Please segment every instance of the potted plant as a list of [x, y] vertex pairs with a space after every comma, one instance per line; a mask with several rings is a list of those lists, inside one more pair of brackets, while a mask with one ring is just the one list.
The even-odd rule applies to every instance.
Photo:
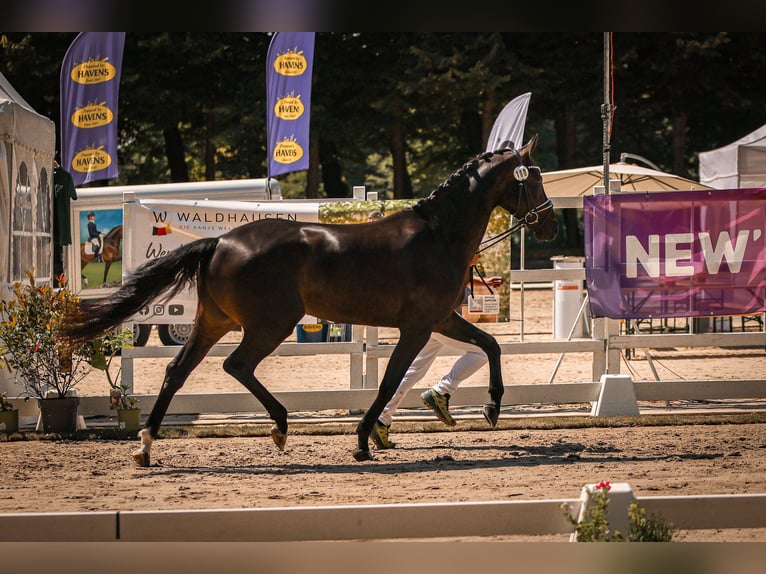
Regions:
[[2, 392], [0, 395], [0, 432], [4, 432], [10, 435], [11, 434], [18, 431], [19, 423], [19, 412], [9, 400], [8, 402], [6, 393]]
[[100, 336], [89, 343], [90, 364], [93, 368], [104, 371], [109, 386], [110, 408], [117, 412], [118, 427], [128, 430], [138, 430], [140, 426], [140, 410], [138, 406], [138, 399], [132, 396], [129, 385], [121, 384], [121, 365], [113, 374], [112, 365], [114, 357], [118, 355], [124, 347], [132, 347], [134, 337], [131, 329], [126, 328], [121, 331]]
[[16, 381], [23, 388], [26, 399], [35, 398], [39, 402], [43, 432], [70, 432], [76, 430], [79, 398], [74, 395], [74, 389], [90, 370], [90, 349], [86, 344], [74, 349], [57, 335], [65, 314], [76, 306], [78, 299], [66, 286], [66, 279], [63, 275], [57, 279], [62, 288], [55, 288], [50, 285], [36, 285], [33, 271], [26, 271], [28, 281], [13, 283], [13, 299], [0, 301], [0, 361], [14, 374]]

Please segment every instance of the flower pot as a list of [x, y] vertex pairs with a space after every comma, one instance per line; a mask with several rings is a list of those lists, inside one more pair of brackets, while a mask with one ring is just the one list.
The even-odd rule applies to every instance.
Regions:
[[133, 408], [129, 409], [117, 409], [118, 428], [130, 431], [140, 429], [141, 416], [141, 412], [139, 408]]
[[18, 409], [7, 411], [0, 411], [0, 432], [5, 432], [9, 434], [17, 432], [19, 427], [19, 413]]
[[77, 417], [78, 413], [79, 397], [66, 397], [62, 398], [54, 398], [38, 399], [38, 404], [41, 412], [42, 428], [43, 432], [47, 433], [66, 432], [74, 432], [77, 427]]

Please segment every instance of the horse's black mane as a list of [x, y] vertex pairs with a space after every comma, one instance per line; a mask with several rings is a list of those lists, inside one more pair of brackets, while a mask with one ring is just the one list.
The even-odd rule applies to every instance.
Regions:
[[503, 154], [506, 150], [499, 150], [492, 152], [485, 152], [478, 155], [466, 163], [443, 182], [425, 198], [418, 201], [412, 208], [414, 212], [424, 219], [430, 219], [433, 214], [433, 200], [438, 198], [456, 194], [463, 194], [467, 191], [470, 184], [471, 175], [478, 178], [478, 171], [483, 162], [489, 162], [494, 155]]

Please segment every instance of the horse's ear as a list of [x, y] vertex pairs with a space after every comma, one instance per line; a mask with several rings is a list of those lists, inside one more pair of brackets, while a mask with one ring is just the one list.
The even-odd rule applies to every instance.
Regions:
[[530, 159], [531, 155], [534, 151], [536, 149], [539, 136], [539, 134], [535, 134], [523, 147], [520, 151], [522, 156], [526, 159]]

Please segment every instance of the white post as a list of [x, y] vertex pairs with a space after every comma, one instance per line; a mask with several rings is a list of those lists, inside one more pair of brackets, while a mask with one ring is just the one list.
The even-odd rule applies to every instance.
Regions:
[[[629, 483], [612, 483], [607, 486], [602, 483], [600, 488], [608, 488], [607, 493], [608, 504], [607, 513], [607, 519], [609, 526], [609, 532], [613, 535], [617, 530], [626, 538], [628, 534], [630, 524], [628, 512], [629, 505], [636, 500]], [[578, 519], [578, 524], [584, 520], [586, 512], [592, 504], [592, 496], [597, 490], [597, 484], [583, 486], [580, 497], [581, 503]], [[570, 535], [570, 542], [577, 542], [577, 530]]]

